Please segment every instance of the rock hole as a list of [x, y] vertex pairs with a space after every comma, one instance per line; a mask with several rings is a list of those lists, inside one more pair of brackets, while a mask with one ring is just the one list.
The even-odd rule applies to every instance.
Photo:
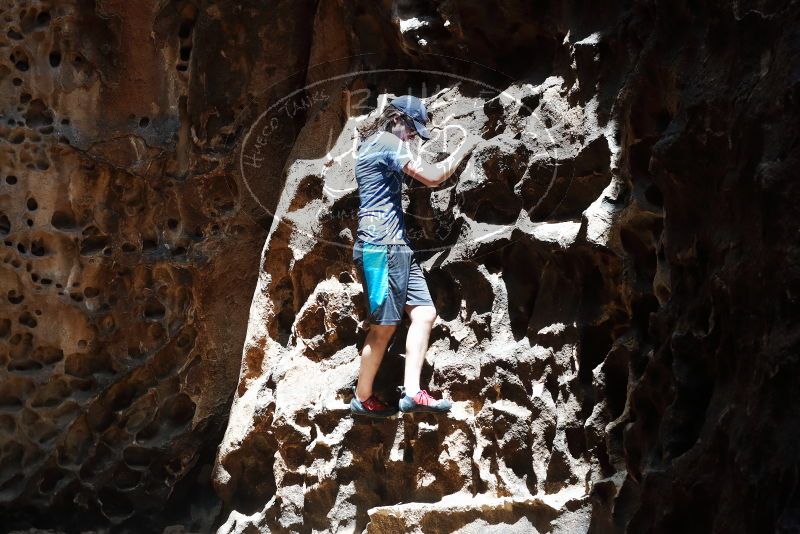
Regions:
[[36, 25], [39, 27], [47, 26], [51, 20], [51, 14], [47, 11], [43, 11], [38, 14], [36, 18]]
[[147, 127], [150, 121], [148, 117], [142, 117], [139, 121], [139, 127], [143, 127], [141, 128]]
[[116, 470], [113, 477], [114, 485], [121, 490], [128, 490], [136, 487], [141, 479], [142, 473], [129, 468], [127, 466], [121, 465]]
[[620, 229], [620, 240], [624, 250], [629, 253], [634, 265], [636, 274], [642, 279], [647, 280], [652, 280], [655, 275], [657, 261], [655, 251], [648, 244], [643, 241], [643, 237], [632, 230], [624, 227]]
[[148, 467], [154, 457], [153, 451], [139, 446], [130, 446], [123, 450], [123, 459], [126, 464], [131, 467]]
[[27, 395], [33, 387], [29, 382], [10, 382], [14, 379], [10, 377], [6, 377], [4, 386], [0, 388], [0, 407], [13, 409], [17, 409], [23, 405], [22, 397]]
[[14, 78], [13, 78], [12, 82], [14, 86], [21, 86], [22, 84], [22, 79], [16, 77]]
[[36, 99], [29, 103], [28, 109], [25, 114], [26, 123], [29, 127], [34, 128], [51, 125], [53, 122], [54, 117], [53, 113], [41, 99]]
[[13, 175], [10, 175], [6, 177], [6, 183], [10, 185], [13, 185], [17, 183], [17, 177]]
[[54, 68], [59, 66], [61, 62], [61, 53], [58, 51], [52, 51], [49, 55], [49, 64]]
[[33, 225], [33, 220], [29, 219], [28, 220], [27, 218], [26, 223], [29, 227], [32, 227]]
[[98, 235], [85, 238], [81, 244], [80, 251], [80, 255], [93, 255], [103, 250], [108, 243], [108, 237], [106, 236]]
[[87, 287], [84, 291], [83, 293], [86, 298], [93, 298], [99, 295], [100, 291], [96, 288], [92, 287]]
[[29, 359], [25, 359], [21, 360], [12, 360], [7, 366], [8, 371], [13, 372], [23, 372], [37, 371], [43, 367], [40, 363]]
[[123, 384], [116, 388], [112, 394], [113, 396], [110, 401], [111, 410], [116, 412], [128, 408], [141, 393], [135, 385], [130, 383]]
[[71, 212], [62, 211], [57, 210], [53, 214], [51, 218], [51, 225], [55, 228], [61, 230], [68, 230], [73, 228], [76, 226], [76, 222], [74, 216]]
[[15, 40], [20, 40], [24, 39], [24, 36], [20, 33], [16, 31], [13, 29], [9, 29], [7, 33], [7, 35], [10, 39]]
[[190, 58], [192, 47], [190, 46], [182, 46], [179, 51], [180, 55], [180, 59], [183, 61], [188, 61]]
[[32, 95], [26, 92], [22, 92], [20, 96], [20, 103], [25, 104], [31, 101]]
[[656, 130], [659, 134], [665, 131], [669, 125], [672, 119], [672, 117], [669, 111], [665, 109], [661, 109], [656, 116]]
[[184, 393], [180, 393], [165, 403], [164, 408], [166, 416], [171, 424], [175, 426], [181, 426], [192, 420], [196, 409], [195, 403]]
[[34, 197], [32, 197], [28, 199], [26, 204], [29, 211], [34, 211], [38, 209], [38, 204]]
[[41, 493], [46, 494], [52, 492], [55, 488], [59, 481], [63, 480], [64, 474], [60, 469], [50, 468], [43, 474], [42, 479], [39, 485], [39, 489]]
[[23, 254], [25, 254], [27, 250], [27, 249], [23, 243], [18, 243], [17, 246], [18, 251]]
[[193, 24], [194, 24], [192, 20], [183, 20], [180, 25], [178, 34], [179, 38], [184, 39], [188, 38], [192, 34]]
[[645, 198], [652, 204], [659, 207], [663, 207], [663, 195], [658, 187], [654, 185], [650, 185], [645, 191]]
[[8, 300], [13, 304], [17, 304], [21, 303], [24, 299], [24, 295], [21, 294], [19, 295], [16, 294], [16, 290], [10, 290], [7, 295]]
[[144, 309], [144, 315], [146, 319], [155, 320], [159, 320], [164, 318], [166, 312], [165, 308], [161, 302], [156, 299], [152, 297], [146, 302]]
[[11, 226], [9, 218], [4, 214], [0, 216], [0, 235], [5, 236], [10, 232]]
[[103, 488], [98, 493], [98, 497], [101, 505], [102, 513], [111, 520], [116, 523], [131, 516], [134, 510], [131, 501], [123, 494], [110, 488]]
[[37, 239], [31, 242], [31, 254], [38, 257], [45, 256], [47, 251], [41, 239]]

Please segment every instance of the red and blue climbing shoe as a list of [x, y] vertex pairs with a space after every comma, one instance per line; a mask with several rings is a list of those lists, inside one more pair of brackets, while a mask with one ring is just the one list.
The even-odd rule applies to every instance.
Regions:
[[397, 415], [398, 410], [377, 398], [374, 394], [362, 402], [356, 397], [356, 388], [353, 386], [353, 398], [350, 404], [350, 410], [353, 415], [358, 415], [376, 418], [391, 418]]
[[426, 390], [421, 390], [413, 396], [409, 397], [406, 393], [403, 385], [398, 387], [402, 395], [399, 404], [400, 410], [404, 413], [418, 412], [433, 413], [446, 413], [451, 409], [452, 403], [446, 399], [437, 400], [430, 396]]

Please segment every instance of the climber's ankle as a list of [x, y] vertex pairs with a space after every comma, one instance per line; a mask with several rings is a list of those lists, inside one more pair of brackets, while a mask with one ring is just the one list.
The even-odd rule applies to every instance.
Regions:
[[420, 390], [419, 384], [405, 384], [403, 389], [403, 393], [408, 396], [412, 397], [417, 394]]

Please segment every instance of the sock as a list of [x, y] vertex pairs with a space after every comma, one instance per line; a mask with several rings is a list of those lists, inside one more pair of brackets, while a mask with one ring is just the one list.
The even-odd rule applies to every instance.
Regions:
[[405, 387], [405, 392], [406, 396], [410, 397], [414, 397], [420, 390], [419, 388], [414, 389], [414, 388]]

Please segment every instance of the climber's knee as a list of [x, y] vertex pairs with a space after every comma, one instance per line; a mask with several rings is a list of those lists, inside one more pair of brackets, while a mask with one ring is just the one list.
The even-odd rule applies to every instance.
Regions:
[[435, 306], [425, 305], [406, 305], [406, 311], [413, 322], [420, 322], [432, 325], [435, 321], [437, 317], [437, 312]]

